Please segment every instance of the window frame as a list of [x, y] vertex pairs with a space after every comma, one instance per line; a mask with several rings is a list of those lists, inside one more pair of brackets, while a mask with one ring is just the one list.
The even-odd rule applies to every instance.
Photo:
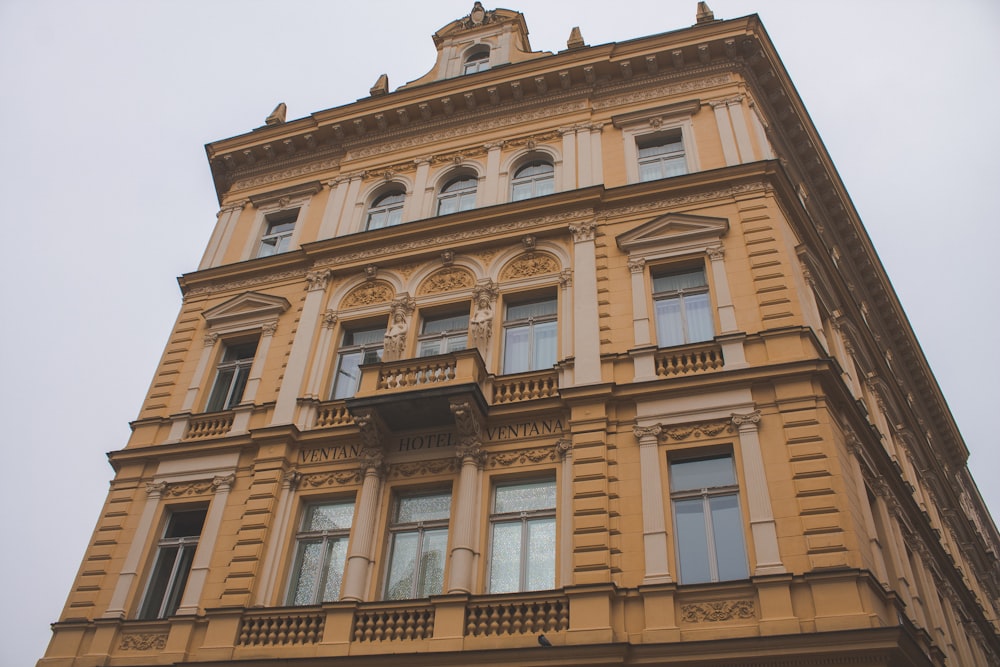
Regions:
[[[387, 189], [381, 190], [372, 199], [366, 210], [365, 225], [365, 231], [396, 226], [403, 223], [403, 213], [406, 202], [407, 194], [405, 187], [398, 183]], [[385, 216], [386, 224], [372, 225], [377, 216]], [[392, 197], [399, 197], [398, 201], [387, 203], [381, 203]], [[397, 221], [392, 222], [394, 213]]]
[[484, 45], [480, 44], [470, 50], [463, 60], [462, 69], [462, 75], [468, 75], [486, 71], [492, 68], [490, 64], [492, 49], [489, 45]]
[[621, 131], [625, 156], [626, 180], [628, 184], [647, 182], [640, 179], [639, 158], [639, 144], [644, 138], [676, 131], [680, 133], [687, 175], [700, 171], [699, 160], [694, 132], [693, 117], [701, 108], [701, 100], [690, 100], [660, 107], [612, 116], [612, 124]]
[[[343, 590], [344, 579], [356, 509], [356, 499], [350, 498], [315, 500], [305, 504], [295, 537], [288, 583], [286, 589], [285, 602], [286, 606], [311, 606], [339, 600]], [[318, 583], [309, 602], [296, 603], [301, 583], [300, 579], [305, 555], [305, 546], [318, 541], [320, 545], [320, 558], [317, 568]], [[307, 524], [316, 508], [335, 506], [351, 506], [351, 520], [349, 526], [333, 529], [307, 530]], [[327, 546], [331, 542], [335, 543], [343, 541], [344, 553], [343, 561], [340, 565], [340, 584], [335, 600], [322, 600], [330, 573]]]
[[[477, 205], [479, 190], [479, 175], [470, 171], [461, 171], [450, 175], [443, 183], [437, 193], [435, 200], [435, 215], [439, 216], [452, 214], [475, 209]], [[453, 210], [445, 211], [441, 209], [449, 202], [457, 202], [457, 207]], [[471, 182], [470, 186], [449, 191], [449, 189], [464, 182]]]
[[[653, 307], [652, 311], [657, 344], [658, 348], [676, 347], [712, 341], [716, 335], [715, 308], [707, 267], [702, 263], [697, 264], [669, 264], [650, 267], [649, 277], [650, 293]], [[680, 328], [684, 339], [680, 342], [671, 342], [665, 339], [668, 329], [661, 324], [661, 305], [676, 300], [678, 304]], [[658, 279], [676, 276], [690, 275], [700, 271], [703, 281], [700, 285], [669, 290], [657, 291], [656, 284]], [[707, 305], [704, 316], [705, 321], [700, 321], [695, 313], [688, 317], [689, 304], [693, 299], [704, 295]], [[692, 330], [696, 324], [707, 325], [709, 332], [706, 337], [697, 337]]]
[[[444, 542], [443, 553], [440, 570], [442, 587], [440, 591], [427, 593], [430, 595], [437, 595], [445, 593], [446, 577], [450, 553], [451, 521], [453, 506], [453, 490], [449, 488], [433, 488], [429, 489], [396, 492], [393, 497], [386, 526], [385, 562], [381, 600], [403, 600], [422, 599], [418, 595], [427, 584], [424, 573], [419, 571], [419, 563], [425, 552], [425, 539], [428, 533], [443, 531]], [[397, 544], [397, 536], [417, 534], [417, 547], [412, 561], [418, 565], [418, 571], [414, 573], [409, 597], [390, 597], [394, 561], [398, 557]], [[436, 497], [448, 497], [448, 510], [446, 518], [401, 522], [398, 518], [403, 502], [410, 499]]]
[[[514, 169], [510, 182], [509, 193], [511, 202], [522, 201], [556, 193], [555, 163], [547, 157], [534, 156], [522, 162]], [[550, 169], [541, 175], [518, 176], [521, 172], [539, 165], [546, 165]], [[530, 186], [530, 195], [518, 198], [516, 192], [519, 186]], [[550, 184], [551, 190], [547, 192], [538, 192], [538, 186], [542, 183]]]
[[[669, 495], [676, 553], [678, 580], [679, 584], [693, 584], [716, 583], [727, 581], [738, 581], [749, 578], [748, 544], [745, 532], [746, 520], [744, 516], [736, 457], [731, 451], [692, 452], [676, 455], [668, 455], [667, 460]], [[678, 488], [681, 475], [674, 466], [718, 459], [728, 460], [733, 482], [728, 484], [699, 488]], [[683, 542], [704, 537], [709, 579], [692, 579], [689, 573], [685, 578]], [[726, 532], [727, 544], [717, 545], [718, 532], [715, 525], [716, 520], [711, 500], [731, 498], [735, 500], [735, 515], [740, 529]], [[688, 530], [678, 519], [678, 503], [700, 499], [703, 532], [696, 536], [681, 534]], [[728, 576], [721, 578], [719, 553], [732, 553], [737, 547], [742, 553], [742, 558], [737, 560], [743, 565], [739, 576]], [[732, 541], [738, 539], [738, 544]]]
[[[341, 400], [353, 397], [360, 385], [361, 376], [360, 366], [381, 361], [384, 350], [384, 337], [387, 330], [387, 324], [376, 325], [360, 323], [356, 325], [343, 327], [340, 336], [341, 344], [338, 348], [333, 373], [333, 379], [331, 383], [330, 396], [331, 400]], [[343, 362], [348, 355], [361, 353], [360, 361], [355, 367], [358, 372], [353, 388], [348, 393], [338, 396], [338, 389], [340, 385]], [[353, 336], [359, 333], [381, 331], [382, 335], [376, 343], [361, 343], [348, 345], [344, 343], [348, 336]], [[372, 360], [367, 360], [369, 352], [374, 353], [377, 357]]]
[[[689, 174], [683, 134], [680, 128], [672, 128], [651, 133], [636, 136], [636, 157], [638, 172], [638, 182], [647, 182]], [[658, 175], [646, 177], [644, 173], [645, 168], [655, 166], [658, 171]], [[663, 147], [664, 151], [643, 156], [643, 152], [655, 147]], [[682, 169], [679, 173], [670, 173], [676, 165], [681, 165]], [[679, 149], [669, 149], [675, 145], [679, 145]]]
[[[485, 582], [488, 594], [516, 593], [540, 590], [548, 590], [555, 587], [558, 574], [556, 552], [552, 550], [551, 557], [552, 580], [550, 588], [528, 588], [529, 554], [531, 550], [529, 524], [551, 519], [554, 541], [557, 549], [559, 544], [558, 521], [557, 515], [558, 505], [558, 487], [555, 473], [550, 476], [524, 479], [500, 481], [494, 484], [492, 492], [489, 519], [489, 546]], [[499, 591], [493, 589], [493, 566], [496, 561], [496, 526], [520, 524], [520, 546], [518, 580], [517, 590]], [[541, 484], [551, 484], [553, 495], [553, 503], [551, 507], [531, 510], [513, 510], [501, 513], [496, 511], [498, 489]]]
[[[470, 312], [467, 310], [463, 312], [455, 311], [446, 311], [426, 314], [421, 317], [421, 324], [420, 333], [417, 338], [417, 358], [445, 354], [462, 350], [468, 349], [469, 337], [469, 328], [471, 320]], [[448, 329], [436, 332], [426, 333], [425, 330], [428, 323], [460, 318], [465, 318], [465, 327], [461, 329]], [[435, 342], [438, 342], [438, 349], [434, 351], [427, 351], [426, 346]], [[452, 347], [451, 342], [460, 338], [462, 339], [461, 347]]]
[[[205, 404], [205, 412], [220, 412], [234, 409], [242, 401], [260, 343], [259, 337], [248, 339], [224, 341], [222, 347], [213, 382]], [[237, 357], [236, 359], [226, 360], [229, 352], [241, 348], [248, 348], [252, 343], [254, 352], [248, 357]], [[227, 383], [227, 387], [224, 394], [217, 393], [221, 386], [223, 374], [232, 370], [232, 374]], [[239, 387], [238, 396], [235, 391]]]
[[[302, 207], [295, 206], [264, 214], [264, 221], [263, 233], [259, 242], [255, 258], [268, 257], [290, 251], [291, 242], [301, 213]], [[290, 225], [287, 229], [278, 230], [272, 229], [284, 225]], [[268, 240], [274, 240], [273, 245], [268, 245]], [[274, 248], [268, 252], [264, 252], [267, 247]]]
[[[208, 507], [179, 507], [167, 509], [160, 537], [157, 541], [151, 563], [150, 571], [137, 613], [137, 620], [160, 620], [175, 615], [183, 598], [201, 536], [205, 529], [208, 511]], [[176, 518], [182, 515], [201, 513], [201, 521], [196, 535], [183, 535], [168, 537]], [[173, 554], [166, 580], [160, 590], [157, 582], [161, 580], [162, 567], [166, 561], [165, 553], [172, 549], [176, 549]]]
[[[505, 299], [502, 329], [502, 344], [501, 375], [505, 375], [546, 370], [550, 369], [559, 361], [559, 328], [558, 324], [559, 304], [559, 295], [538, 294], [531, 298], [511, 299]], [[527, 327], [528, 333], [528, 357], [527, 368], [519, 370], [509, 370], [511, 345], [509, 341], [510, 332]], [[536, 366], [536, 327], [555, 324], [554, 338], [555, 348], [551, 365], [546, 366]], [[529, 316], [512, 320], [510, 318], [510, 308], [532, 304], [538, 304], [551, 301], [554, 305], [553, 313], [540, 316]]]

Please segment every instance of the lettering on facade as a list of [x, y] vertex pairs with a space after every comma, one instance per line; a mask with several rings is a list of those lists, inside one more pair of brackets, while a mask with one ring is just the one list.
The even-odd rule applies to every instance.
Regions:
[[[538, 420], [492, 426], [485, 428], [485, 434], [487, 442], [497, 442], [549, 435], [562, 435], [563, 425], [561, 419]], [[391, 450], [399, 453], [425, 451], [453, 447], [457, 442], [455, 433], [448, 431], [405, 435], [399, 436]], [[299, 451], [299, 464], [317, 463], [358, 458], [362, 448], [359, 443], [345, 446], [327, 446]]]

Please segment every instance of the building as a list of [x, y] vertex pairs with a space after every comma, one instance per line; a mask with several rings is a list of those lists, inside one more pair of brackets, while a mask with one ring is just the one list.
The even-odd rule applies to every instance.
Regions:
[[281, 106], [256, 130], [206, 147], [222, 209], [199, 269], [180, 278], [184, 303], [128, 444], [110, 456], [116, 477], [42, 666], [213, 664], [389, 665], [403, 652], [414, 665], [710, 665], [727, 664], [988, 665], [1000, 663], [998, 546], [1000, 539], [967, 471], [965, 446], [847, 194], [758, 18], [717, 20], [703, 4], [690, 28], [616, 44], [589, 47], [575, 30], [559, 54], [531, 51], [524, 16], [475, 6], [433, 35], [438, 58], [427, 75], [392, 92], [384, 78], [359, 102], [288, 122]]

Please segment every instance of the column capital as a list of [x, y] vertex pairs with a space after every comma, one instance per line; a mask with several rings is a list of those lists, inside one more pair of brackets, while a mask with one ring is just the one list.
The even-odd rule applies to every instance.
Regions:
[[637, 425], [633, 427], [633, 432], [637, 440], [639, 440], [642, 445], [644, 440], [648, 443], [651, 440], [655, 442], [658, 441], [660, 435], [663, 431], [662, 425], [658, 423], [650, 426], [639, 426]]
[[205, 347], [210, 347], [214, 346], [220, 335], [216, 332], [207, 333], [204, 337], [203, 342]]
[[306, 277], [307, 285], [306, 289], [310, 292], [315, 291], [320, 291], [325, 290], [328, 286], [331, 275], [331, 271], [327, 269], [321, 270], [309, 272]]
[[322, 326], [327, 329], [331, 329], [334, 328], [338, 321], [339, 317], [337, 311], [329, 309], [325, 311], [322, 317]]
[[646, 264], [646, 259], [641, 257], [633, 258], [629, 257], [627, 261], [627, 266], [631, 274], [641, 273], [643, 272]]
[[151, 499], [157, 499], [162, 496], [163, 492], [166, 490], [167, 484], [165, 481], [151, 481], [146, 483], [146, 490], [147, 496]]
[[281, 484], [283, 488], [293, 491], [297, 488], [301, 481], [303, 476], [297, 469], [292, 468], [282, 473]]
[[597, 221], [589, 221], [578, 224], [570, 224], [568, 227], [574, 238], [574, 243], [580, 243], [590, 241], [594, 241], [596, 235]]
[[261, 336], [273, 336], [276, 331], [278, 325], [276, 320], [274, 321], [264, 323], [261, 327]]
[[236, 479], [235, 474], [231, 474], [227, 475], [214, 477], [212, 481], [212, 488], [214, 492], [224, 492], [228, 493], [231, 489]]
[[721, 246], [716, 246], [714, 247], [710, 247], [706, 249], [707, 253], [711, 261], [721, 261], [724, 257], [724, 248]]
[[761, 412], [758, 410], [744, 414], [739, 414], [733, 413], [731, 416], [732, 423], [741, 431], [756, 430], [761, 418]]

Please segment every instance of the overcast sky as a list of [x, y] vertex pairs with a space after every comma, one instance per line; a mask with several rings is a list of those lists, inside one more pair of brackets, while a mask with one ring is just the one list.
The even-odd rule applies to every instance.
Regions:
[[[0, 203], [9, 233], [0, 273], [5, 325], [0, 328], [2, 445], [7, 467], [0, 504], [4, 508], [0, 619], [0, 665], [30, 665], [46, 650], [50, 623], [58, 618], [100, 511], [112, 474], [104, 453], [124, 446], [181, 303], [175, 277], [195, 269], [214, 225], [218, 208], [203, 145], [257, 128], [278, 102], [287, 103], [289, 120], [360, 99], [383, 71], [394, 88], [427, 72], [435, 60], [431, 33], [471, 10], [472, 0], [407, 2], [135, 0], [0, 0]], [[992, 380], [1000, 376], [996, 345], [999, 272], [996, 194], [1000, 185], [997, 68], [1000, 63], [1000, 4], [994, 0], [896, 1], [711, 0], [717, 19], [760, 14], [876, 246], [971, 451], [970, 466], [994, 515], [1000, 517], [1000, 454], [993, 425], [1000, 403]], [[695, 0], [593, 1], [522, 0], [504, 4], [525, 14], [534, 50], [561, 51], [573, 25], [592, 46], [693, 25]]]

